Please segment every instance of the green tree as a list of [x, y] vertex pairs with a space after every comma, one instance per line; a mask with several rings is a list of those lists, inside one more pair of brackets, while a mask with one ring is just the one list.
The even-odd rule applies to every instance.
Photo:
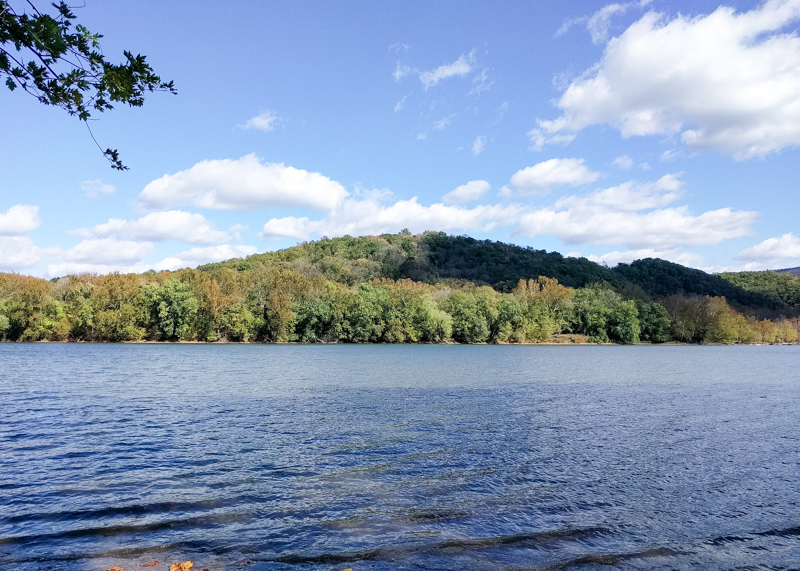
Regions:
[[619, 343], [628, 344], [635, 344], [639, 343], [640, 327], [636, 303], [632, 300], [621, 301], [615, 305], [611, 311], [608, 320], [608, 335], [611, 340]]
[[601, 342], [609, 342], [609, 318], [614, 307], [621, 302], [621, 297], [611, 289], [601, 284], [592, 284], [588, 287], [576, 290], [574, 297], [574, 306], [571, 326], [574, 332], [589, 336], [591, 340]]
[[635, 302], [639, 317], [640, 329], [640, 339], [645, 342], [656, 343], [660, 343], [669, 342], [672, 338], [670, 332], [670, 321], [669, 314], [664, 306], [656, 302], [651, 302], [638, 299]]
[[382, 288], [367, 284], [360, 284], [352, 297], [346, 310], [344, 326], [344, 340], [354, 343], [380, 342], [387, 324], [387, 316], [389, 308], [389, 298], [387, 292]]
[[452, 338], [459, 343], [481, 343], [487, 341], [490, 335], [490, 331], [485, 316], [474, 295], [470, 292], [456, 290], [451, 292], [447, 300], [443, 302], [442, 307], [452, 317]]
[[145, 320], [141, 296], [142, 278], [131, 274], [115, 274], [98, 277], [95, 282], [95, 288], [92, 295], [94, 332], [95, 340], [102, 341], [131, 341], [141, 339], [145, 333], [142, 325]]
[[175, 278], [159, 283], [148, 284], [142, 288], [142, 295], [152, 325], [158, 333], [161, 339], [177, 341], [188, 327], [198, 308], [198, 303], [189, 286]]
[[[8, 0], [0, 0], [0, 73], [10, 91], [19, 88], [32, 95], [41, 103], [60, 107], [86, 124], [94, 111], [101, 112], [113, 109], [115, 103], [124, 103], [133, 107], [142, 107], [146, 93], [156, 91], [176, 92], [172, 81], [166, 82], [154, 73], [144, 56], [124, 51], [125, 63], [113, 64], [106, 60], [98, 43], [102, 35], [91, 32], [80, 24], [73, 26], [74, 14], [64, 0], [52, 5], [56, 15], [40, 12], [31, 0], [27, 2], [30, 12], [16, 12]], [[108, 148], [104, 151], [99, 147], [114, 169], [127, 170], [119, 158], [118, 150]]]
[[254, 334], [255, 318], [243, 300], [238, 300], [229, 304], [223, 308], [219, 317], [219, 329], [221, 337], [229, 341], [246, 342], [250, 340]]

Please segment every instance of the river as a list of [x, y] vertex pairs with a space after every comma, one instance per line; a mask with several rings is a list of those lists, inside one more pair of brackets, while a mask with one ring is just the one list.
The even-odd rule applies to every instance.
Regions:
[[180, 560], [194, 560], [195, 569], [399, 570], [642, 569], [798, 569], [800, 559], [800, 347], [596, 346], [408, 346], [0, 344], [0, 570], [105, 570], [117, 564], [130, 571], [159, 560], [156, 571]]

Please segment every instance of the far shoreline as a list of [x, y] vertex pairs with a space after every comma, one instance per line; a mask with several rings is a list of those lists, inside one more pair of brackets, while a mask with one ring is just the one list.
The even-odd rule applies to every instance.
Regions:
[[575, 346], [630, 347], [642, 346], [655, 347], [673, 347], [680, 346], [693, 347], [798, 346], [800, 343], [704, 343], [670, 342], [658, 343], [644, 342], [629, 344], [576, 341], [549, 341], [510, 343], [506, 342], [490, 343], [458, 343], [454, 342], [436, 343], [367, 343], [321, 342], [312, 343], [304, 342], [288, 342], [284, 341], [272, 342], [250, 341], [208, 341], [186, 340], [168, 341], [146, 340], [110, 341], [56, 340], [44, 340], [34, 341], [15, 341], [1, 340], [0, 345], [38, 345], [42, 344], [59, 345], [196, 345], [219, 346], [355, 346], [460, 346], [521, 346], [562, 346], [566, 347]]

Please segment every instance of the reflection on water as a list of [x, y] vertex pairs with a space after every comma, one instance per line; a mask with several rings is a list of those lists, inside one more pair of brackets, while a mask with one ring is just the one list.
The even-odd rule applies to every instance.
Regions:
[[800, 397], [797, 382], [798, 347], [615, 347], [2, 345], [0, 358], [0, 569], [106, 569], [117, 563], [131, 569], [148, 562], [194, 560], [198, 569], [604, 569], [791, 569], [800, 566]]

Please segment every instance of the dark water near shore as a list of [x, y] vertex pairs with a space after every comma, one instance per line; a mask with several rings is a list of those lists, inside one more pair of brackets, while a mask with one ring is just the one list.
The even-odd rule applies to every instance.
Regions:
[[5, 345], [0, 346], [0, 569], [104, 570], [118, 563], [131, 571], [148, 562], [194, 560], [196, 569], [492, 570], [497, 569], [800, 569], [800, 347], [648, 347]]

